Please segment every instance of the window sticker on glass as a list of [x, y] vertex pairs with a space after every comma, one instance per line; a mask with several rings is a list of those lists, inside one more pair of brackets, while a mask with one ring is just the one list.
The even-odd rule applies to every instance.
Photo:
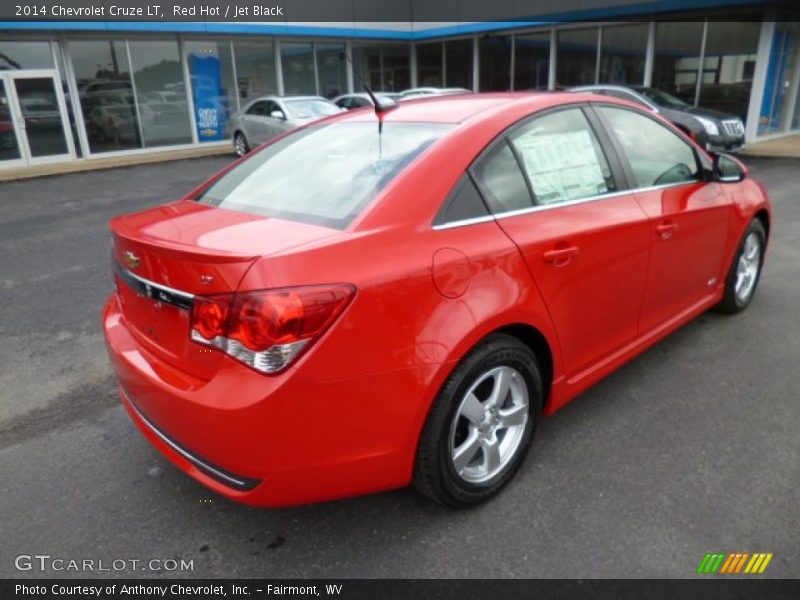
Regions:
[[606, 193], [609, 189], [589, 132], [585, 130], [550, 134], [544, 134], [536, 127], [515, 138], [514, 144], [520, 155], [538, 202], [544, 204], [574, 200]]

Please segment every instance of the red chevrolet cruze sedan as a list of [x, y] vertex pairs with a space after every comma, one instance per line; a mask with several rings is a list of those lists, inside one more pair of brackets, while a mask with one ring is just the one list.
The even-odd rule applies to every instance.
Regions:
[[622, 101], [593, 95], [507, 93], [418, 100], [377, 113], [370, 108], [341, 114], [286, 134], [229, 167], [179, 201], [112, 220], [115, 290], [104, 309], [104, 331], [125, 407], [149, 440], [187, 474], [228, 498], [253, 505], [274, 506], [313, 502], [414, 485], [426, 496], [458, 507], [486, 500], [512, 478], [525, 457], [538, 422], [632, 357], [712, 306], [733, 314], [749, 305], [758, 282], [770, 228], [770, 204], [763, 187], [733, 158], [708, 155], [663, 119]]

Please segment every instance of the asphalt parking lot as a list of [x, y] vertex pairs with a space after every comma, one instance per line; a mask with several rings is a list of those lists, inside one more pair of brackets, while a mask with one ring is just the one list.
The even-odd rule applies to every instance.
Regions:
[[[99, 328], [100, 307], [111, 287], [107, 222], [112, 215], [176, 199], [230, 159], [218, 157], [0, 183], [0, 577], [90, 576], [94, 573], [17, 571], [13, 560], [20, 554], [45, 554], [69, 560], [192, 559], [194, 571], [169, 575], [220, 577], [691, 577], [706, 552], [774, 552], [766, 577], [800, 577], [800, 297], [800, 160], [750, 159], [752, 172], [766, 183], [775, 204], [773, 234], [760, 289], [750, 309], [735, 317], [706, 314], [639, 357], [542, 424], [530, 455], [518, 477], [497, 499], [476, 509], [458, 512], [435, 506], [407, 490], [320, 505], [278, 510], [261, 510], [240, 506], [213, 495], [171, 466], [145, 441], [118, 403]], [[168, 573], [127, 568], [97, 576], [162, 576]]]

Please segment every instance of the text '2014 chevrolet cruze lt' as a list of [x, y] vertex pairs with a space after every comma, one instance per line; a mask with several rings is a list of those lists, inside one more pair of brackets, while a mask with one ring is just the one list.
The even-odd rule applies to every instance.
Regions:
[[115, 289], [103, 311], [104, 331], [125, 407], [148, 439], [183, 471], [226, 497], [252, 505], [275, 506], [312, 502], [414, 485], [427, 496], [453, 506], [471, 505], [490, 497], [512, 478], [526, 455], [539, 419], [556, 411], [590, 385], [711, 306], [733, 314], [749, 305], [758, 282], [770, 228], [770, 205], [765, 191], [734, 158], [708, 155], [666, 121], [623, 101], [591, 95], [507, 93], [428, 99], [352, 111], [288, 132], [227, 168], [179, 201], [112, 219]]

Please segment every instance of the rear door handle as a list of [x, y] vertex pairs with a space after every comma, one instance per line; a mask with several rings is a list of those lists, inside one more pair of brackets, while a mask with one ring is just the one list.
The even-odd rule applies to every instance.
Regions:
[[663, 239], [669, 239], [675, 232], [678, 228], [677, 223], [671, 222], [665, 222], [657, 225], [655, 229], [657, 234]]
[[571, 246], [567, 247], [559, 248], [547, 251], [543, 253], [543, 258], [545, 262], [552, 263], [556, 266], [560, 266], [568, 263], [571, 259], [579, 254], [579, 248], [575, 246]]

